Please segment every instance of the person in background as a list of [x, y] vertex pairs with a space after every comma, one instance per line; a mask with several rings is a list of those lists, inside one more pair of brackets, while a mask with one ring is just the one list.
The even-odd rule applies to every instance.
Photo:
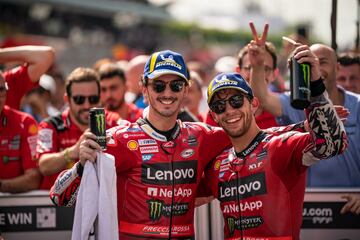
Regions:
[[51, 102], [52, 96], [56, 94], [57, 90], [56, 89], [56, 81], [50, 76], [45, 74], [41, 76], [39, 83], [39, 87], [36, 87], [29, 91], [25, 96], [22, 103], [22, 110], [30, 114], [35, 118], [38, 123], [47, 117], [56, 115], [60, 111], [54, 107]]
[[[269, 89], [274, 92], [280, 91], [280, 89], [276, 89], [272, 84], [273, 84], [277, 76], [277, 60], [276, 49], [274, 45], [269, 42], [265, 42], [265, 55], [264, 59], [265, 77], [265, 81]], [[265, 110], [259, 105], [255, 114], [255, 118], [256, 122], [261, 129], [282, 125], [281, 118], [277, 118], [269, 112]], [[252, 70], [252, 65], [249, 54], [248, 46], [246, 46], [242, 49], [241, 49], [238, 55], [238, 65], [236, 71], [240, 73], [246, 81], [250, 82], [250, 74]]]
[[5, 104], [7, 98], [8, 88], [7, 84], [0, 71], [0, 170], [0, 192], [17, 193], [38, 189], [41, 181], [41, 176], [35, 160], [35, 151], [38, 129], [35, 119], [28, 114], [16, 110]]
[[189, 87], [189, 91], [183, 102], [183, 107], [187, 108], [190, 112], [197, 120], [198, 121], [202, 122], [204, 121], [204, 117], [203, 116], [199, 111], [199, 104], [203, 97], [202, 90], [202, 80], [197, 72], [193, 71], [190, 71], [190, 81], [191, 83]]
[[54, 48], [47, 46], [21, 46], [17, 47], [4, 48], [0, 49], [0, 63], [4, 64], [13, 63], [17, 63], [22, 65], [3, 72], [3, 77], [8, 86], [7, 98], [5, 104], [14, 109], [18, 110], [20, 107], [21, 100], [24, 95], [33, 88], [37, 86], [41, 76], [45, 73], [53, 63], [55, 56]]
[[138, 118], [142, 116], [142, 109], [136, 107], [133, 103], [129, 103], [125, 102], [125, 94], [127, 90], [127, 80], [125, 76], [124, 72], [118, 64], [112, 63], [107, 63], [100, 66], [98, 72], [100, 76], [101, 98], [101, 102], [106, 110], [115, 112], [119, 114], [121, 118], [129, 121], [130, 122], [135, 122]]
[[347, 52], [349, 53], [343, 53], [339, 55], [337, 59], [338, 65], [336, 80], [337, 84], [344, 88], [345, 90], [360, 94], [360, 55], [355, 53]]
[[144, 98], [141, 91], [141, 78], [143, 71], [145, 65], [149, 57], [150, 56], [144, 55], [139, 55], [131, 59], [127, 65], [127, 70], [126, 68], [125, 74], [127, 81], [127, 93], [125, 94], [125, 98], [126, 102], [130, 103], [134, 103], [137, 107], [144, 109], [148, 104], [146, 99], [144, 99]]
[[[294, 50], [293, 45], [286, 41], [282, 41], [282, 47], [281, 47], [279, 55], [278, 68], [279, 69], [278, 74], [281, 77], [278, 79], [283, 79], [288, 80], [290, 75], [289, 73], [288, 64], [288, 60], [291, 53]], [[293, 33], [286, 36], [291, 39], [292, 39], [296, 42], [306, 45], [310, 45], [310, 42], [307, 36], [307, 33], [306, 35], [297, 33]]]
[[[88, 129], [89, 117], [89, 111], [91, 107], [100, 107], [100, 82], [99, 75], [93, 70], [89, 68], [77, 68], [69, 74], [66, 80], [66, 92], [64, 99], [68, 106], [64, 111], [55, 116], [43, 120], [39, 125], [39, 136], [36, 149], [36, 157], [38, 160], [39, 168], [44, 177], [41, 185], [41, 189], [50, 189], [59, 173], [63, 170], [72, 167], [79, 158], [79, 149], [80, 143], [84, 138], [84, 132]], [[117, 113], [109, 112], [106, 115], [106, 127], [110, 128], [117, 125], [120, 118]]]

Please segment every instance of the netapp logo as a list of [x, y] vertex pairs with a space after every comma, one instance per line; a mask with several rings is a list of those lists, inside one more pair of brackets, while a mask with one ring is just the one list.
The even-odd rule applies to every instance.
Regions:
[[142, 164], [142, 182], [150, 184], [161, 185], [171, 185], [174, 180], [174, 184], [182, 184], [195, 183], [197, 175], [197, 161], [183, 161], [179, 162], [173, 162], [173, 170], [171, 167], [171, 163]]
[[243, 178], [237, 179], [232, 180], [228, 182], [219, 182], [219, 200], [222, 202], [229, 201], [233, 201], [237, 199], [237, 195], [239, 194], [239, 198], [242, 199], [253, 196], [264, 194], [266, 193], [265, 172], [259, 172], [261, 173], [254, 174]]

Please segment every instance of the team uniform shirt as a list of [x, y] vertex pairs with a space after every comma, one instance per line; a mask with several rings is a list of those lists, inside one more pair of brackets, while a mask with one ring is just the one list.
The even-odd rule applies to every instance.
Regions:
[[5, 104], [14, 109], [19, 110], [22, 97], [33, 88], [39, 85], [36, 83], [31, 82], [30, 78], [28, 74], [28, 66], [29, 65], [25, 64], [23, 65], [10, 70], [3, 73], [4, 78], [8, 85], [9, 89], [9, 91], [7, 91], [6, 103]]
[[[194, 238], [194, 233], [193, 219], [194, 215], [194, 202], [198, 185], [206, 165], [222, 151], [230, 145], [230, 141], [221, 128], [213, 128], [199, 122], [190, 123], [177, 120], [177, 124], [172, 132], [171, 137], [167, 138], [153, 129], [144, 119], [140, 119], [135, 123], [129, 123], [109, 130], [108, 134], [112, 137], [107, 146], [107, 152], [115, 156], [115, 165], [117, 173], [117, 186], [119, 230], [119, 239], [149, 239], [170, 238], [169, 231], [171, 230], [171, 239], [186, 238]], [[55, 204], [68, 206], [74, 204], [80, 179], [77, 173], [76, 165], [70, 170], [62, 173], [51, 190], [50, 195]]]
[[[360, 95], [338, 88], [340, 90], [344, 92], [344, 107], [349, 110], [350, 114], [344, 124], [349, 143], [347, 150], [341, 154], [331, 158], [326, 161], [322, 161], [317, 164], [310, 167], [307, 176], [307, 187], [360, 187], [360, 143], [359, 145], [360, 137]], [[283, 114], [282, 119], [287, 119], [286, 124], [299, 122], [304, 120], [305, 116], [303, 111], [293, 109], [290, 104], [290, 96], [287, 94], [281, 94], [280, 97]]]
[[126, 103], [128, 107], [128, 115], [126, 119], [124, 120], [126, 120], [133, 123], [134, 122], [138, 121], [136, 120], [142, 117], [143, 110], [140, 108], [139, 108], [134, 104], [130, 103]]
[[255, 120], [260, 129], [267, 129], [267, 128], [279, 126], [276, 120], [275, 116], [268, 112], [264, 110], [261, 114], [255, 117]]
[[[38, 159], [44, 154], [53, 153], [62, 151], [67, 148], [72, 146], [78, 141], [83, 132], [71, 121], [69, 109], [68, 107], [64, 112], [60, 113], [57, 115], [46, 119], [39, 124], [39, 136], [36, 149], [36, 158]], [[113, 112], [106, 112], [106, 123], [107, 129], [118, 125], [119, 115]], [[57, 177], [60, 172], [50, 176], [44, 176], [40, 189], [50, 189]], [[68, 164], [66, 168], [71, 168], [78, 159], [75, 160], [75, 161]]]
[[317, 162], [317, 160], [326, 158], [337, 154], [346, 148], [347, 142], [345, 132], [339, 120], [328, 112], [325, 104], [323, 110], [316, 108], [313, 112], [319, 111], [323, 113], [309, 118], [310, 125], [314, 130], [309, 133], [299, 132], [297, 127], [292, 127], [295, 131], [288, 129], [276, 128], [266, 132], [261, 130], [248, 146], [241, 153], [235, 153], [234, 148], [227, 149], [215, 159], [211, 167], [206, 170], [206, 182], [216, 198], [219, 200], [225, 223], [224, 232], [225, 239], [257, 239], [280, 240], [294, 240], [299, 239], [300, 229], [302, 221], [302, 209], [305, 190], [306, 172], [307, 167]]
[[0, 179], [11, 179], [23, 175], [26, 169], [37, 168], [35, 158], [35, 151], [38, 129], [36, 121], [30, 115], [10, 108], [9, 106], [5, 105], [0, 116]]

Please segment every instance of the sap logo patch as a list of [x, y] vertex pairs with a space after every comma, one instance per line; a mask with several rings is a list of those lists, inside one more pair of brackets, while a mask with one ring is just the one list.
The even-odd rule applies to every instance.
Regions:
[[188, 158], [192, 156], [193, 156], [194, 152], [194, 150], [192, 149], [186, 149], [182, 151], [180, 155], [184, 158]]
[[142, 161], [146, 162], [147, 161], [151, 160], [153, 156], [153, 154], [143, 154], [142, 157]]
[[153, 145], [157, 144], [156, 143], [156, 140], [152, 139], [139, 139], [138, 142], [140, 146]]
[[127, 147], [131, 150], [133, 151], [138, 149], [138, 144], [135, 140], [131, 140], [127, 142]]

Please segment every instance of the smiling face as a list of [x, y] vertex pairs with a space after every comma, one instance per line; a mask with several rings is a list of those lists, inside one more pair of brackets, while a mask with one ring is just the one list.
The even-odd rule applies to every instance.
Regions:
[[[176, 75], [166, 74], [154, 79], [148, 81], [147, 86], [143, 87], [143, 93], [144, 97], [148, 99], [150, 107], [149, 114], [153, 114], [160, 117], [174, 117], [176, 118], [181, 106], [183, 100], [188, 91], [188, 87], [183, 79]], [[181, 90], [175, 93], [170, 87], [172, 81], [178, 81], [184, 85]], [[166, 83], [165, 90], [158, 92], [154, 89], [154, 85], [157, 85], [155, 81], [161, 81]]]
[[337, 64], [336, 55], [333, 49], [325, 45], [319, 44], [315, 44], [310, 47], [310, 49], [319, 59], [321, 76], [323, 77], [327, 92], [331, 95], [331, 94], [335, 89], [336, 91], [336, 84]]
[[243, 99], [243, 103], [241, 107], [237, 108], [232, 107], [229, 102], [235, 96], [243, 94], [239, 91], [234, 89], [225, 89], [217, 92], [212, 100], [212, 104], [218, 101], [225, 101], [226, 103], [225, 111], [223, 113], [217, 114], [214, 112], [212, 113], [215, 120], [224, 130], [231, 138], [237, 138], [242, 136], [248, 132], [250, 128], [254, 121], [254, 109], [252, 108], [252, 104], [248, 98], [244, 96]]

